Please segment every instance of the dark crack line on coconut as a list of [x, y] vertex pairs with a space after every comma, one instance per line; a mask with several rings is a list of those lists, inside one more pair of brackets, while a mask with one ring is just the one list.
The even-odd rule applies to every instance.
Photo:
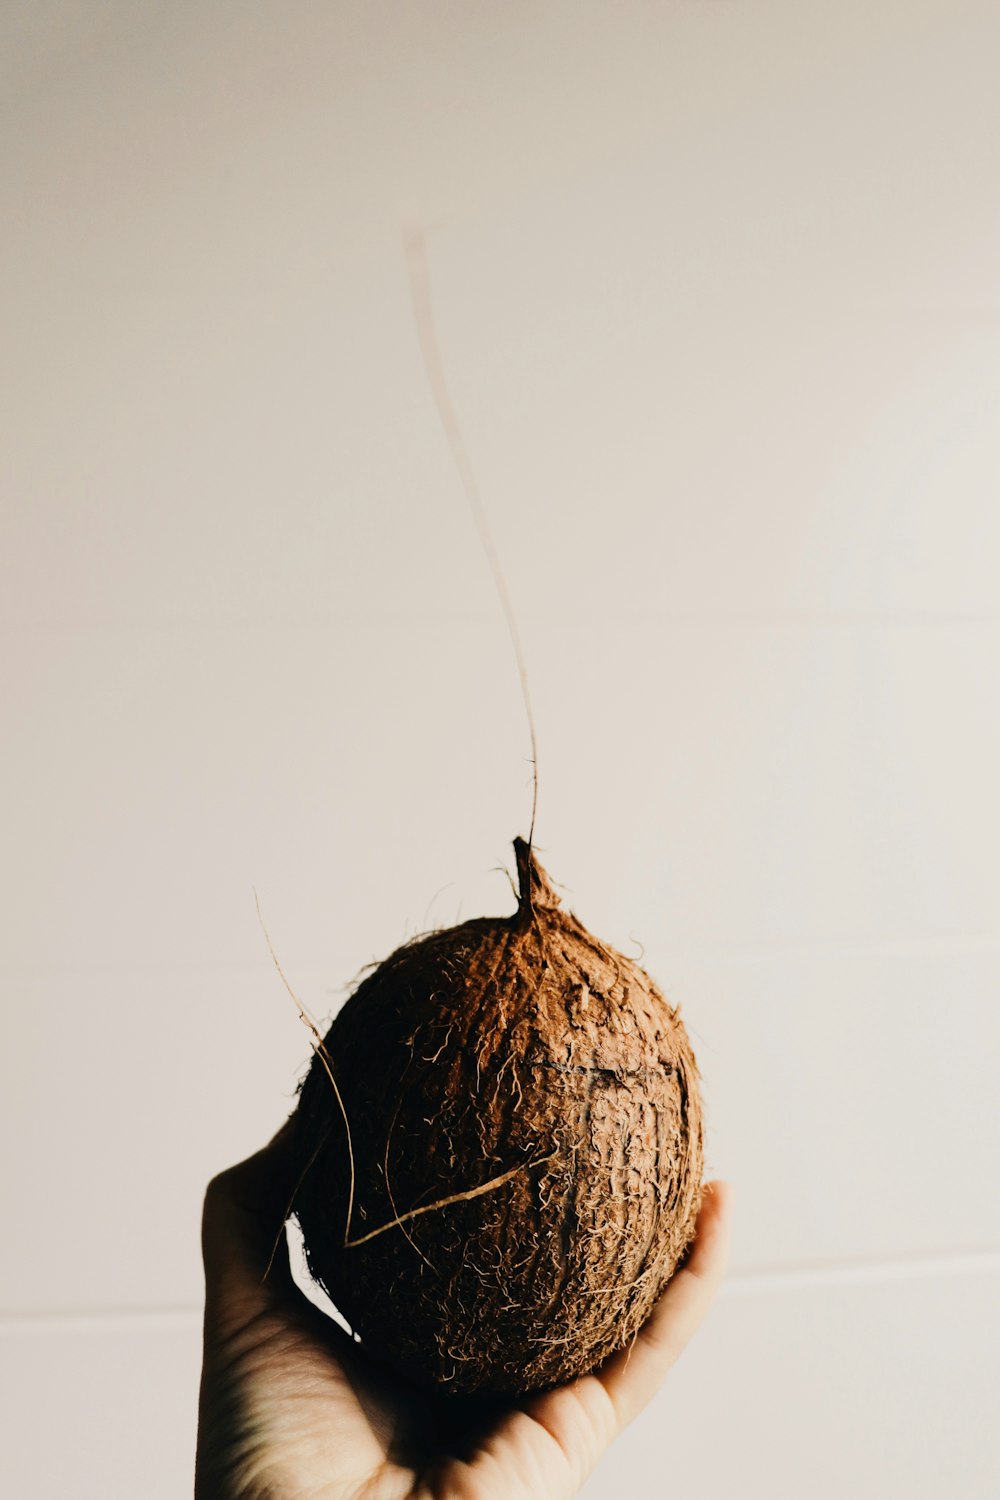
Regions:
[[590, 1075], [595, 1074], [619, 1080], [634, 1077], [638, 1078], [669, 1077], [674, 1075], [675, 1070], [669, 1063], [654, 1067], [640, 1067], [632, 1068], [605, 1066], [594, 1064], [565, 1064], [554, 1060], [536, 1059], [528, 1059], [527, 1066], [551, 1069], [564, 1074]]

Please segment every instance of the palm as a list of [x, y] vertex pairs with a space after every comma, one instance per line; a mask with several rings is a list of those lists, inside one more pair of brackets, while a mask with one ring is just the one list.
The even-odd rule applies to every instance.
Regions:
[[631, 1350], [613, 1359], [596, 1374], [518, 1403], [437, 1398], [410, 1388], [372, 1363], [334, 1323], [308, 1304], [293, 1283], [284, 1256], [277, 1255], [265, 1280], [262, 1276], [280, 1218], [281, 1160], [288, 1135], [283, 1131], [266, 1150], [216, 1179], [207, 1196], [204, 1231], [207, 1290], [196, 1490], [199, 1500], [555, 1500], [573, 1495], [618, 1431], [645, 1403], [701, 1318], [723, 1273], [725, 1245], [725, 1195], [717, 1190], [707, 1195], [694, 1255], [672, 1284]]

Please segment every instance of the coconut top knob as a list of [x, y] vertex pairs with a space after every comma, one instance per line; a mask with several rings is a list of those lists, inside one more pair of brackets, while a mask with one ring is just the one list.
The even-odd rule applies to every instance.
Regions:
[[538, 861], [533, 849], [525, 840], [518, 836], [513, 840], [518, 874], [518, 909], [514, 920], [521, 925], [525, 925], [538, 910], [554, 910], [560, 907], [560, 899], [547, 874]]

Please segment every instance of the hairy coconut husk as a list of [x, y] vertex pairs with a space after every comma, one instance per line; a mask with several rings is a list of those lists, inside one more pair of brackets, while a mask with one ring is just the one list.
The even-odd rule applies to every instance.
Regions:
[[374, 1355], [412, 1378], [463, 1392], [527, 1393], [583, 1374], [634, 1337], [690, 1244], [701, 1193], [702, 1117], [696, 1062], [679, 1015], [640, 966], [596, 940], [560, 902], [528, 845], [515, 840], [520, 886], [518, 909], [510, 918], [480, 918], [409, 941], [366, 977], [338, 1014], [302, 1085], [296, 1120], [300, 1181], [294, 1201], [311, 1270]]

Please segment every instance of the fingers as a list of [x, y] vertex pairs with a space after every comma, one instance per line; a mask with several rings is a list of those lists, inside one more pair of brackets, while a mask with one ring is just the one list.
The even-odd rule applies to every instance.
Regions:
[[648, 1321], [632, 1345], [616, 1354], [596, 1375], [610, 1397], [622, 1428], [633, 1419], [652, 1397], [702, 1321], [724, 1277], [727, 1263], [731, 1221], [732, 1191], [728, 1183], [717, 1181], [707, 1184], [697, 1222], [695, 1242], [688, 1263], [671, 1279]]
[[290, 1170], [295, 1119], [293, 1114], [277, 1131], [266, 1145], [246, 1159], [219, 1173], [210, 1185], [212, 1189], [222, 1188], [225, 1196], [257, 1205], [263, 1196], [269, 1197]]
[[288, 1274], [282, 1239], [294, 1192], [293, 1145], [293, 1119], [288, 1119], [266, 1146], [240, 1163], [220, 1173], [210, 1182], [205, 1197], [202, 1225], [202, 1244], [207, 1300], [216, 1311], [239, 1310], [248, 1317], [266, 1299], [265, 1274], [271, 1268], [268, 1285], [273, 1292]]

